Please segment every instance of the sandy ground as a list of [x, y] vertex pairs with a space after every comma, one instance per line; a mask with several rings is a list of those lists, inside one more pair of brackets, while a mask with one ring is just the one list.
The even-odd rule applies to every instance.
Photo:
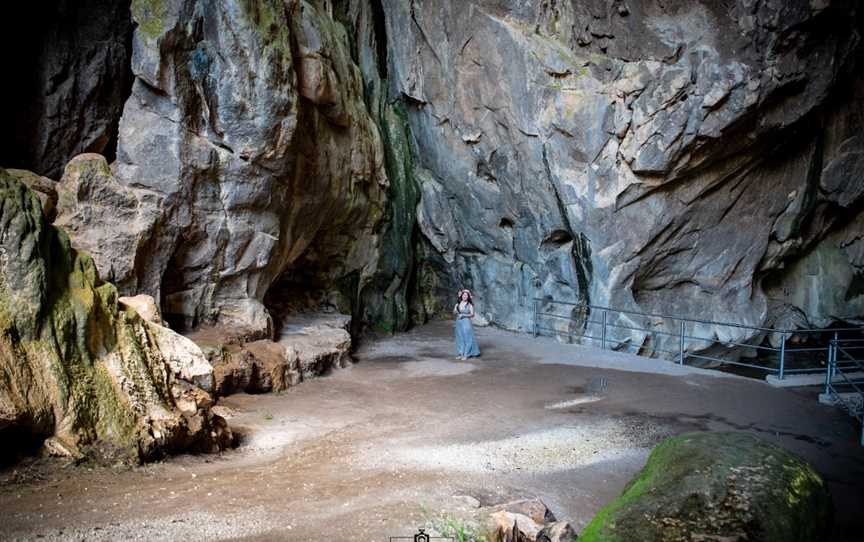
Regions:
[[409, 536], [430, 519], [450, 514], [468, 521], [485, 515], [485, 507], [519, 497], [540, 496], [558, 517], [568, 519], [579, 529], [639, 471], [651, 447], [666, 436], [692, 430], [749, 430], [792, 450], [813, 463], [830, 484], [838, 516], [833, 540], [861, 540], [864, 524], [864, 448], [857, 445], [857, 427], [846, 414], [816, 403], [817, 390], [778, 390], [755, 381], [622, 354], [609, 353], [487, 328], [478, 330], [483, 358], [462, 362], [453, 359], [450, 323], [440, 322], [391, 338], [369, 341], [356, 352], [358, 364], [275, 395], [235, 395], [219, 401], [242, 438], [241, 447], [220, 456], [183, 456], [135, 469], [19, 465], [0, 474], [0, 540], [217, 540], [386, 541], [392, 536]]

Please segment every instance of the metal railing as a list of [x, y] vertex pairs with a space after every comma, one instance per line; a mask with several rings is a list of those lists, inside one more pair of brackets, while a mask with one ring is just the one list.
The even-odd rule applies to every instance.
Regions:
[[[843, 334], [860, 336], [862, 328], [776, 329], [725, 322], [619, 309], [608, 307], [534, 298], [533, 333], [535, 337], [544, 332], [573, 339], [597, 341], [602, 350], [610, 346], [616, 350], [635, 349], [637, 354], [655, 357], [662, 355], [675, 360], [682, 365], [690, 359], [748, 368], [775, 375], [782, 380], [788, 375], [822, 373], [827, 371], [831, 335], [838, 337]], [[542, 325], [542, 319], [552, 319], [566, 324], [567, 330]], [[839, 359], [836, 367], [846, 370], [853, 366], [851, 360]], [[634, 320], [652, 320], [652, 327], [641, 327]], [[632, 341], [634, 333], [644, 335], [643, 340], [637, 344]], [[742, 360], [742, 353], [750, 353], [752, 364]], [[711, 336], [700, 336], [700, 326], [711, 332]], [[724, 353], [731, 354], [728, 358], [717, 357]], [[724, 330], [725, 338], [720, 336], [720, 330]], [[561, 310], [570, 311], [562, 315]]]
[[835, 404], [844, 409], [862, 424], [860, 445], [864, 446], [864, 362], [859, 358], [864, 350], [864, 339], [852, 339], [840, 340], [836, 334], [830, 342], [829, 351], [828, 367], [825, 380], [825, 394]]

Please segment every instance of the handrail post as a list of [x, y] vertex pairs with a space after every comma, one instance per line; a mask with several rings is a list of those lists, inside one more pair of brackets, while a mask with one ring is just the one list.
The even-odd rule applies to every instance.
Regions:
[[828, 343], [828, 367], [825, 368], [825, 394], [830, 396], [831, 390], [831, 382], [834, 378], [834, 367], [837, 362], [837, 352], [833, 349], [837, 348], [837, 334], [835, 333], [833, 338]]
[[784, 380], [785, 364], [785, 357], [786, 341], [787, 335], [785, 331], [781, 334], [780, 354], [779, 367], [779, 371], [778, 380]]
[[831, 356], [829, 384], [833, 387], [833, 380], [838, 370], [838, 359], [839, 341], [839, 337], [838, 332], [835, 331], [831, 346], [831, 351], [830, 356]]
[[533, 336], [535, 339], [538, 335], [538, 321], [537, 323], [538, 315], [538, 303], [537, 299], [533, 299]]
[[679, 359], [678, 361], [680, 365], [684, 365], [684, 357], [685, 353], [684, 349], [685, 335], [685, 323], [682, 319], [680, 323], [679, 334]]
[[607, 321], [607, 311], [603, 309], [602, 316], [601, 342], [601, 349], [604, 350], [606, 349], [606, 343]]

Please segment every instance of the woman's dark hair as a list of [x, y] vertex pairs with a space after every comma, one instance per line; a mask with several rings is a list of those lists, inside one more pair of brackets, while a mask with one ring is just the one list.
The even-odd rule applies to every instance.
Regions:
[[457, 298], [457, 303], [461, 303], [462, 301], [462, 294], [467, 292], [468, 298], [467, 302], [473, 306], [473, 300], [472, 296], [470, 292], [465, 290], [462, 290], [458, 293]]

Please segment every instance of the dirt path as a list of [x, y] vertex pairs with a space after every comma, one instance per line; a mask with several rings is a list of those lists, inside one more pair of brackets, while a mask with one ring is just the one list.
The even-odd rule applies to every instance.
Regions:
[[[720, 377], [662, 362], [590, 350], [490, 329], [477, 330], [484, 357], [463, 363], [453, 359], [449, 324], [439, 322], [393, 338], [370, 342], [357, 352], [358, 364], [301, 385], [284, 394], [231, 396], [219, 402], [233, 413], [230, 422], [244, 437], [239, 449], [218, 457], [184, 456], [141, 468], [118, 470], [56, 467], [2, 472], [0, 492], [0, 539], [81, 540], [210, 540], [387, 541], [389, 536], [410, 535], [429, 517], [449, 513], [469, 519], [482, 513], [476, 508], [523, 496], [540, 496], [556, 514], [581, 528], [604, 503], [615, 496], [643, 463], [649, 449], [665, 436], [691, 430], [751, 430], [796, 452], [813, 463], [827, 479], [834, 494], [838, 525], [835, 540], [855, 540], [863, 525], [858, 512], [864, 508], [864, 449], [856, 445], [857, 427], [842, 412], [816, 404], [814, 391], [789, 391], [738, 378]], [[587, 367], [594, 364], [682, 374], [653, 374]]]

